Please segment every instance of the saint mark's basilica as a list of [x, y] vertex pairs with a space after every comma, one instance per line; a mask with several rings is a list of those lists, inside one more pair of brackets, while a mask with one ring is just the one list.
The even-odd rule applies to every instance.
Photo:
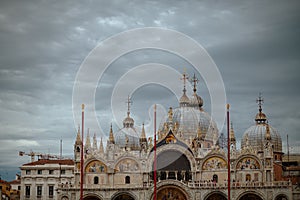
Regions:
[[[96, 134], [92, 139], [88, 134], [84, 141], [84, 163], [83, 200], [94, 200], [148, 200], [154, 198], [154, 153], [156, 153], [157, 173], [157, 200], [227, 200], [227, 149], [220, 145], [220, 134], [216, 124], [209, 114], [205, 112], [203, 99], [197, 93], [197, 82], [194, 76], [192, 97], [187, 96], [185, 85], [178, 106], [170, 107], [167, 114], [159, 125], [157, 133], [156, 152], [154, 150], [154, 142], [152, 137], [146, 138], [152, 133], [146, 133], [143, 124], [141, 130], [137, 127], [132, 116], [128, 98], [128, 110], [123, 121], [123, 128], [115, 130], [110, 126], [108, 141], [97, 140]], [[281, 134], [268, 122], [267, 114], [263, 112], [261, 96], [258, 101], [258, 111], [248, 129], [244, 132], [241, 142], [241, 147], [237, 148], [234, 130], [231, 124], [230, 129], [230, 142], [231, 200], [293, 200], [292, 183], [282, 177], [282, 159], [283, 155]], [[21, 167], [22, 173], [22, 184], [21, 199], [50, 199], [50, 187], [53, 199], [65, 200], [80, 199], [80, 158], [82, 143], [80, 129], [78, 131], [74, 146], [74, 160], [48, 160], [41, 160], [26, 164]], [[42, 170], [42, 175], [38, 176], [38, 170]], [[40, 191], [40, 198], [35, 195]], [[183, 80], [187, 75], [183, 73]]]

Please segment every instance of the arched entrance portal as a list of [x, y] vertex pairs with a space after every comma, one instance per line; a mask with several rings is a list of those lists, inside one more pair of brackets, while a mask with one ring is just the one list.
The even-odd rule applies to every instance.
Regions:
[[96, 196], [90, 195], [85, 197], [84, 196], [83, 200], [102, 200], [102, 199]]
[[126, 193], [121, 193], [112, 198], [112, 200], [135, 200], [130, 194]]
[[261, 197], [256, 194], [250, 193], [248, 193], [244, 195], [238, 200], [263, 200]]
[[183, 191], [176, 187], [172, 186], [168, 187], [165, 187], [161, 189], [158, 190], [157, 196], [157, 200], [188, 200], [187, 196], [186, 195]]
[[225, 197], [226, 196], [220, 193], [216, 192], [214, 193], [213, 193], [209, 195], [208, 196], [205, 200], [227, 200], [227, 198]]
[[288, 200], [287, 196], [283, 194], [279, 195], [274, 199], [277, 200]]
[[[182, 181], [180, 180], [188, 181], [192, 179], [191, 171], [191, 167], [190, 163], [188, 159], [185, 155], [178, 151], [174, 150], [168, 150], [161, 153], [157, 156], [157, 179], [160, 180], [172, 179]], [[153, 172], [152, 170], [151, 177], [153, 180]], [[153, 170], [153, 165], [152, 168]]]

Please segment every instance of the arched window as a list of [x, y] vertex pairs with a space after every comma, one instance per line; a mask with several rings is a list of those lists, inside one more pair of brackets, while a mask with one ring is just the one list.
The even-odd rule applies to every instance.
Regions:
[[95, 176], [97, 177], [94, 177], [94, 184], [98, 184], [99, 182], [99, 177]]
[[126, 176], [125, 179], [125, 184], [130, 184], [130, 176]]
[[213, 183], [218, 183], [218, 175], [214, 174], [213, 177], [212, 181], [213, 179]]
[[246, 181], [251, 181], [251, 175], [250, 174], [246, 174]]
[[78, 152], [80, 152], [80, 147], [77, 147], [76, 150]]

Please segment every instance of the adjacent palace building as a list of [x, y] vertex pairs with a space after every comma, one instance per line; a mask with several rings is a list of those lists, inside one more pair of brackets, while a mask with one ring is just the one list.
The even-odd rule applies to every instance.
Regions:
[[[144, 126], [139, 130], [135, 125], [134, 120], [130, 114], [130, 104], [128, 99], [128, 111], [123, 123], [123, 128], [115, 131], [110, 127], [109, 134], [105, 149], [102, 140], [98, 141], [95, 134], [92, 139], [88, 134], [85, 140], [84, 149], [81, 150], [82, 144], [81, 134], [79, 129], [74, 146], [74, 160], [48, 159], [41, 159], [21, 166], [21, 200], [47, 199], [70, 200], [80, 200], [80, 166], [81, 151], [84, 150], [83, 200], [154, 200], [154, 156], [156, 152], [157, 174], [157, 200], [224, 200], [228, 198], [227, 187], [227, 149], [221, 146], [219, 132], [216, 124], [203, 107], [203, 99], [197, 94], [196, 87], [197, 80], [194, 75], [194, 94], [188, 98], [184, 84], [183, 93], [179, 101], [179, 106], [175, 108], [169, 108], [168, 114], [160, 124], [157, 133], [157, 147], [155, 152], [153, 138], [147, 139]], [[282, 145], [282, 140], [279, 132], [268, 123], [267, 116], [263, 111], [261, 96], [258, 100], [258, 112], [254, 119], [253, 124], [245, 131], [241, 143], [241, 148], [237, 150], [235, 134], [232, 125], [230, 129], [230, 138], [231, 149], [230, 153], [231, 189], [230, 200], [291, 200], [300, 198], [295, 191], [291, 180], [283, 177], [283, 169], [282, 160], [283, 156]], [[183, 79], [188, 77], [184, 72]]]

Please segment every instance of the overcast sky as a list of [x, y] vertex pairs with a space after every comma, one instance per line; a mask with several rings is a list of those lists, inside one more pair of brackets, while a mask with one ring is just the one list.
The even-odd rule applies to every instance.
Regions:
[[[300, 1], [294, 1], [146, 1], [8, 1], [0, 1], [0, 128], [0, 174], [3, 179], [11, 180], [18, 171], [18, 167], [31, 160], [28, 156], [18, 157], [18, 151], [59, 154], [59, 139], [63, 140], [63, 154], [72, 158], [73, 146], [79, 121], [73, 120], [72, 103], [73, 88], [77, 73], [83, 61], [94, 48], [104, 40], [121, 32], [135, 28], [154, 27], [166, 28], [181, 32], [193, 39], [203, 46], [216, 64], [221, 74], [226, 90], [227, 101], [231, 104], [231, 118], [233, 122], [237, 139], [240, 140], [245, 130], [254, 124], [254, 117], [257, 112], [256, 98], [261, 91], [264, 99], [263, 111], [267, 114], [270, 124], [280, 132], [285, 150], [286, 134], [289, 134], [289, 144], [299, 153], [300, 137], [298, 132], [300, 128], [299, 92], [300, 78]], [[97, 138], [106, 137], [109, 132], [109, 124], [113, 123], [114, 131], [118, 130], [118, 122], [113, 117], [110, 109], [112, 92], [116, 84], [121, 77], [136, 66], [148, 63], [159, 63], [169, 66], [180, 73], [186, 68], [191, 76], [195, 71], [192, 66], [179, 56], [164, 51], [144, 49], [120, 57], [111, 64], [98, 84], [95, 96], [96, 115], [103, 130], [102, 134], [96, 127], [90, 127], [91, 136], [97, 132]], [[165, 107], [178, 107], [177, 98], [169, 89], [155, 85], [145, 85], [132, 92], [132, 101], [131, 112], [137, 126], [150, 123], [149, 111], [155, 102]], [[201, 74], [197, 73], [200, 80], [197, 93], [204, 99], [204, 109], [210, 113], [210, 96]], [[120, 120], [126, 116], [126, 99], [119, 99], [125, 103], [119, 108], [121, 112]], [[168, 77], [181, 88], [182, 84], [178, 77]], [[147, 127], [149, 137], [152, 128]]]

